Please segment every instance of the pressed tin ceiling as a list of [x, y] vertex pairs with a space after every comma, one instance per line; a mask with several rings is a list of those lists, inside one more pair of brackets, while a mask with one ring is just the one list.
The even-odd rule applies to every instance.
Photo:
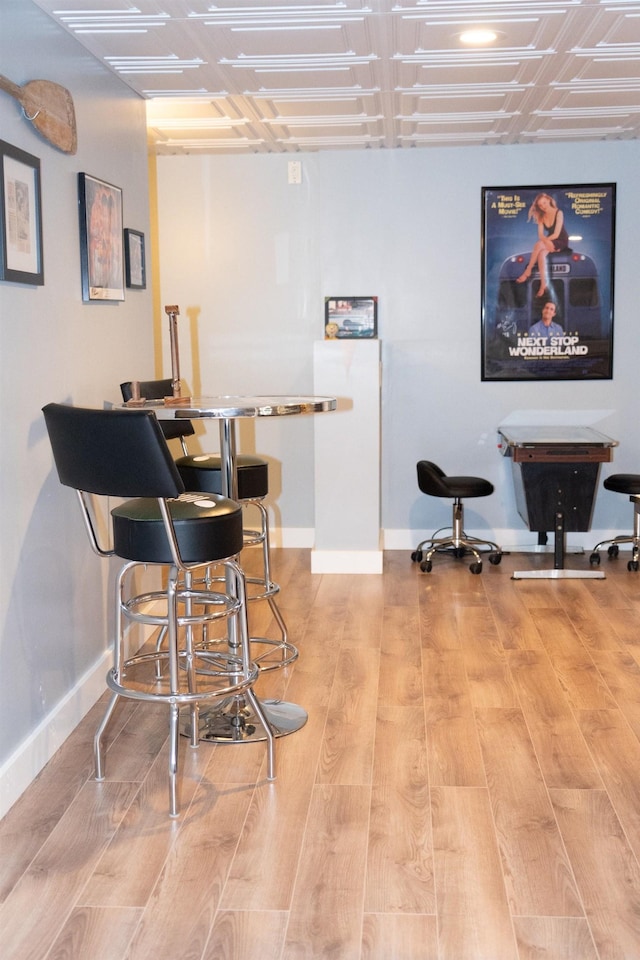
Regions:
[[[636, 0], [373, 0], [344, 0], [323, 2], [248, 0], [136, 0], [33, 0], [147, 102], [150, 148], [158, 154], [299, 152], [329, 149], [396, 148], [636, 139], [640, 131], [640, 2]], [[460, 34], [477, 27], [492, 29], [497, 38], [489, 46], [464, 46]]]

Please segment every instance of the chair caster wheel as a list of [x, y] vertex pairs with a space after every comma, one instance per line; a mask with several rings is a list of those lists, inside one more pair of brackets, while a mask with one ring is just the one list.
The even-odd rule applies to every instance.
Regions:
[[482, 571], [482, 562], [473, 562], [469, 567], [471, 574], [480, 574]]
[[491, 553], [488, 558], [491, 565], [500, 565], [502, 558], [502, 553]]
[[591, 565], [600, 565], [600, 557], [599, 553], [595, 552], [590, 555], [589, 561]]
[[411, 553], [411, 561], [414, 562], [419, 562], [423, 559], [422, 558], [423, 555], [421, 550], [417, 550]]
[[425, 560], [420, 563], [420, 567], [421, 571], [427, 573], [431, 572], [432, 568], [432, 560]]
[[619, 553], [619, 548], [617, 544], [611, 544], [608, 549], [608, 554], [609, 558], [617, 558]]
[[638, 560], [630, 560], [627, 565], [627, 569], [631, 572], [638, 572], [640, 564]]

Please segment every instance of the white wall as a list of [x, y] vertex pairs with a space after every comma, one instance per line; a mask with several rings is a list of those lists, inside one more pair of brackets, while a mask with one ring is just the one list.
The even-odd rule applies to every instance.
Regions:
[[2, 0], [0, 15], [0, 62], [2, 73], [19, 84], [41, 77], [64, 84], [74, 97], [78, 128], [78, 153], [68, 157], [45, 142], [22, 115], [19, 105], [4, 93], [0, 94], [0, 138], [41, 160], [45, 286], [39, 287], [0, 281], [0, 773], [0, 814], [11, 803], [104, 689], [107, 624], [106, 593], [109, 566], [90, 553], [74, 494], [60, 485], [53, 469], [50, 450], [40, 410], [50, 400], [97, 406], [117, 394], [120, 379], [154, 374], [151, 291], [127, 291], [124, 303], [82, 303], [80, 273], [77, 174], [85, 171], [123, 188], [124, 225], [150, 233], [144, 104], [37, 8], [25, 0]]
[[[383, 364], [382, 517], [386, 547], [411, 549], [420, 535], [449, 522], [449, 507], [419, 494], [414, 467], [418, 458], [433, 459], [450, 472], [483, 475], [497, 485], [495, 496], [466, 506], [467, 529], [492, 531], [503, 544], [523, 542], [524, 525], [516, 511], [509, 463], [496, 453], [496, 427], [505, 419], [520, 416], [588, 423], [621, 441], [613, 462], [602, 473], [638, 470], [639, 435], [634, 395], [640, 349], [636, 319], [637, 231], [635, 212], [640, 208], [639, 147], [637, 142], [392, 151], [326, 152], [302, 155], [303, 180], [300, 186], [287, 185], [288, 156], [163, 157], [158, 159], [159, 251], [163, 302], [180, 303], [191, 319], [184, 326], [183, 373], [198, 393], [312, 392], [313, 341], [323, 337], [323, 297], [378, 295]], [[602, 382], [481, 383], [480, 378], [481, 186], [555, 184], [577, 182], [617, 182], [617, 221], [614, 380]], [[313, 419], [266, 422], [245, 430], [244, 445], [272, 458], [280, 481], [272, 496], [275, 519], [284, 529], [284, 542], [313, 538]], [[611, 529], [629, 531], [632, 511], [626, 499], [602, 490], [596, 502], [592, 531], [574, 538], [590, 545]], [[335, 504], [346, 516], [357, 507], [358, 489]], [[200, 441], [210, 446], [217, 441], [213, 433]]]

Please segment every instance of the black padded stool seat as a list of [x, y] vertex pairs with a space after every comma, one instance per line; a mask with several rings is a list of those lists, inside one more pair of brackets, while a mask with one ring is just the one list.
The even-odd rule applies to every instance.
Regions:
[[604, 480], [603, 485], [606, 489], [619, 493], [631, 496], [640, 495], [640, 474], [613, 474]]
[[472, 476], [439, 476], [432, 470], [426, 467], [427, 462], [421, 461], [418, 465], [418, 484], [421, 491], [428, 495], [444, 498], [475, 498], [491, 495], [494, 491], [493, 485], [487, 480]]
[[618, 556], [620, 545], [631, 544], [632, 556], [628, 562], [627, 567], [630, 572], [638, 572], [640, 565], [640, 474], [619, 473], [611, 475], [604, 480], [603, 485], [607, 490], [629, 496], [630, 501], [634, 504], [634, 526], [632, 535], [623, 535], [601, 541], [595, 546], [590, 558], [590, 564], [600, 564], [599, 550], [605, 545], [609, 544], [607, 552], [610, 560]]
[[[187, 490], [205, 491], [222, 494], [222, 464], [220, 456], [208, 454], [182, 456], [176, 460], [176, 465]], [[240, 454], [236, 458], [237, 480], [238, 489], [237, 494], [239, 500], [262, 499], [268, 495], [268, 462], [256, 456]]]
[[[185, 563], [207, 563], [238, 555], [243, 547], [242, 507], [237, 503], [216, 494], [204, 495], [183, 494], [169, 503], [181, 557]], [[127, 501], [112, 509], [114, 548], [119, 557], [134, 561], [167, 564], [173, 563], [171, 550], [157, 500], [142, 498]]]
[[489, 549], [489, 561], [495, 565], [500, 563], [502, 556], [502, 549], [494, 542], [466, 535], [463, 528], [464, 510], [462, 499], [486, 497], [494, 492], [494, 486], [485, 479], [472, 476], [449, 476], [435, 463], [425, 460], [417, 462], [417, 478], [420, 491], [429, 496], [453, 500], [452, 532], [450, 536], [437, 537], [437, 533], [421, 542], [410, 557], [415, 562], [420, 562], [420, 567], [423, 572], [430, 572], [432, 568], [432, 557], [435, 552], [450, 551], [457, 557], [462, 557], [470, 551], [474, 558], [469, 571], [478, 575], [482, 570], [482, 562], [478, 548]]

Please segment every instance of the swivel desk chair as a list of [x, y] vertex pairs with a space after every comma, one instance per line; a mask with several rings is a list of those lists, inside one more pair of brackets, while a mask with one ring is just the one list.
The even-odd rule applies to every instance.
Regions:
[[464, 507], [462, 499], [488, 496], [493, 493], [494, 487], [490, 482], [484, 479], [470, 476], [447, 476], [441, 468], [432, 462], [423, 460], [417, 463], [418, 486], [422, 493], [433, 497], [453, 499], [451, 536], [437, 537], [438, 531], [421, 542], [411, 556], [412, 562], [420, 562], [420, 569], [424, 572], [430, 572], [432, 568], [432, 558], [435, 553], [449, 551], [457, 558], [461, 558], [470, 552], [474, 558], [469, 568], [472, 574], [480, 574], [482, 570], [480, 547], [490, 551], [488, 556], [489, 562], [493, 565], [500, 564], [502, 557], [502, 548], [495, 543], [484, 539], [467, 536], [464, 531]]

